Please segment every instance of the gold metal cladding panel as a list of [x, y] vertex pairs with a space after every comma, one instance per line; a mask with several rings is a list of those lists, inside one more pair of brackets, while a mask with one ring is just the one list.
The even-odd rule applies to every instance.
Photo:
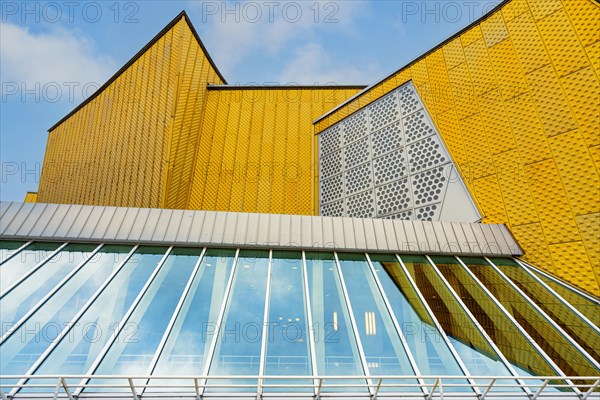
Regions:
[[599, 278], [600, 262], [597, 249], [591, 252], [594, 242], [585, 216], [599, 213], [600, 113], [598, 106], [600, 83], [598, 72], [600, 65], [600, 5], [592, 0], [511, 0], [482, 20], [317, 122], [314, 130], [318, 133], [411, 79], [419, 91], [467, 184], [485, 216], [483, 222], [507, 223], [526, 250], [526, 259], [596, 295], [600, 295]]
[[211, 65], [184, 16], [176, 20], [121, 72], [97, 95], [50, 131], [39, 192], [40, 201], [59, 203], [184, 208], [187, 204], [192, 171], [197, 149], [197, 140], [203, 115], [207, 83], [224, 83]]
[[312, 215], [313, 151], [315, 143], [311, 122], [328, 109], [355, 94], [359, 89], [324, 88], [233, 89], [219, 88], [208, 89], [206, 100], [206, 113], [199, 136], [199, 144], [195, 162], [188, 209], [294, 214]]
[[39, 195], [35, 192], [27, 192], [25, 197], [24, 202], [29, 202], [33, 203], [37, 202], [37, 195]]

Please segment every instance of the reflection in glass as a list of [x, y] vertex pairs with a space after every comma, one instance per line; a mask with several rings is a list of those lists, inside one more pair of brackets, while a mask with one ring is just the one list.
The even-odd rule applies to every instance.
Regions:
[[[304, 296], [302, 256], [301, 252], [273, 252], [270, 292], [270, 300], [268, 324], [268, 335], [264, 375], [312, 375], [306, 308], [306, 302]], [[286, 384], [284, 380], [265, 381], [266, 384]], [[295, 384], [311, 385], [312, 381], [302, 382], [295, 380]], [[309, 388], [300, 388], [297, 390], [308, 391], [313, 391]], [[291, 390], [295, 390], [292, 386]]]
[[[259, 375], [262, 337], [262, 331], [264, 323], [264, 311], [269, 261], [269, 254], [265, 251], [241, 251], [238, 258], [231, 294], [227, 303], [222, 326], [217, 339], [217, 344], [210, 368], [210, 375]], [[244, 383], [253, 384], [258, 383], [254, 380]], [[209, 385], [219, 383], [210, 381]]]
[[[402, 260], [415, 283], [427, 302], [429, 306], [465, 365], [471, 374], [483, 376], [510, 376], [511, 374], [498, 355], [462, 308], [426, 259], [422, 256], [401, 256]], [[483, 386], [488, 383], [478, 380], [477, 383]], [[462, 300], [469, 304], [467, 299]]]
[[[224, 250], [210, 249], [205, 253], [198, 272], [192, 284], [163, 349], [153, 374], [165, 376], [172, 375], [202, 375], [206, 365], [206, 358], [213, 336], [217, 331], [217, 325], [218, 315], [224, 300], [226, 287], [231, 273], [235, 254], [235, 250]], [[166, 385], [189, 384], [189, 381], [173, 380], [160, 380], [149, 384]]]
[[600, 360], [600, 335], [585, 322], [574, 313], [560, 300], [512, 259], [504, 258], [495, 258], [490, 260], [516, 285], [546, 313], [550, 317], [573, 339], [596, 360]]
[[[364, 373], [361, 363], [356, 340], [352, 328], [333, 254], [329, 253], [306, 253], [306, 265], [315, 340], [315, 349], [317, 364], [317, 373], [322, 376], [335, 375], [363, 375]], [[349, 388], [348, 391], [358, 391], [357, 388]]]
[[[518, 374], [522, 376], [549, 375], [557, 375], [556, 371], [542, 356], [538, 351], [517, 328], [513, 323], [502, 311], [484, 290], [469, 275], [456, 259], [451, 257], [431, 257], [434, 263], [466, 305], [493, 341], [506, 357]], [[485, 261], [482, 258], [472, 259], [478, 260]]]
[[37, 242], [29, 245], [18, 254], [4, 263], [0, 267], [0, 293], [2, 293], [20, 279], [31, 271], [38, 264], [49, 257], [53, 251], [60, 247], [61, 243], [38, 243]]
[[19, 249], [27, 242], [17, 241], [12, 241], [2, 240], [0, 243], [0, 266]]
[[[445, 340], [437, 328], [419, 297], [394, 255], [372, 255], [371, 259], [373, 266], [397, 320], [401, 328], [408, 346], [413, 355], [421, 374], [437, 376], [450, 375], [463, 375], [461, 368], [451, 352]], [[468, 388], [459, 388], [447, 387], [445, 391], [472, 391]], [[466, 382], [460, 380], [461, 384]]]
[[[56, 347], [37, 370], [35, 374], [86, 374], [101, 351], [114, 332], [114, 330], [138, 295], [167, 249], [163, 247], [139, 247], [127, 261], [116, 275], [83, 315], [69, 333]], [[126, 327], [129, 333], [133, 332], [133, 327]]]
[[[600, 372], [575, 348], [569, 342], [561, 333], [557, 330], [527, 301], [513, 288], [483, 259], [479, 258], [466, 257], [461, 259], [481, 282], [515, 319], [544, 351], [558, 366], [568, 376], [595, 376]], [[515, 342], [514, 338], [510, 337], [511, 343]]]
[[[165, 331], [183, 291], [199, 258], [202, 249], [173, 249], [134, 311], [128, 319], [123, 330], [119, 334], [96, 370], [94, 374], [129, 375], [142, 375], [146, 374], [159, 343]], [[93, 383], [99, 383], [93, 379]]]
[[568, 302], [597, 326], [600, 326], [600, 302], [595, 302], [590, 299], [585, 297], [572, 288], [571, 288], [569, 284], [560, 282], [550, 278], [538, 271], [534, 270], [531, 271], [545, 283], [559, 294], [562, 298]]
[[[357, 326], [359, 336], [369, 369], [371, 375], [416, 375], [414, 371], [387, 309], [366, 259], [364, 255], [344, 254], [339, 254], [338, 257], [342, 274], [348, 294], [351, 307]], [[421, 391], [417, 386], [405, 387], [404, 391]], [[399, 381], [396, 383], [416, 385], [416, 381]]]
[[[2, 325], [1, 329], [3, 334], [26, 314], [64, 278], [76, 268], [91, 255], [90, 253], [97, 247], [96, 245], [80, 244], [70, 244], [50, 259], [40, 268], [30, 275], [14, 289], [4, 296], [0, 301], [0, 308], [2, 311]], [[0, 268], [1, 269], [8, 267], [11, 261], [20, 259], [21, 255], [18, 255]]]
[[51, 343], [58, 337], [61, 332], [104, 282], [131, 249], [130, 247], [110, 246], [105, 246], [97, 253], [72, 277], [39, 309], [29, 317], [25, 323], [12, 334], [0, 347], [0, 374], [25, 374]]

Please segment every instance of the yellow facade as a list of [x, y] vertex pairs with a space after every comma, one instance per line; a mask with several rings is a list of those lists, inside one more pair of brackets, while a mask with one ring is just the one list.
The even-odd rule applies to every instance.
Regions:
[[37, 202], [37, 193], [35, 192], [27, 192], [25, 197], [24, 202], [30, 202], [34, 203]]
[[507, 223], [527, 253], [525, 259], [595, 294], [600, 294], [600, 201], [600, 118], [598, 106], [600, 94], [600, 7], [592, 0], [509, 0], [489, 15], [313, 124], [314, 120], [358, 93], [359, 87], [297, 88], [238, 88], [227, 86], [209, 57], [184, 13], [173, 21], [94, 96], [51, 129], [37, 198], [28, 195], [27, 201], [58, 203], [300, 214], [318, 214], [318, 188], [316, 134], [412, 79], [484, 216], [483, 223]]
[[315, 124], [315, 132], [320, 132], [402, 84], [412, 79], [460, 169], [472, 194], [481, 208], [485, 223], [506, 223], [524, 248], [526, 259], [556, 275], [593, 293], [600, 294], [600, 196], [600, 82], [599, 78], [600, 38], [600, 6], [592, 0], [511, 0], [479, 22], [373, 87]]
[[295, 214], [311, 215], [314, 206], [317, 163], [314, 157], [315, 145], [312, 122], [322, 114], [356, 93], [358, 88], [306, 87], [292, 88], [249, 89], [235, 88], [209, 88], [205, 116], [200, 134], [200, 140], [189, 204], [187, 208], [228, 211]]
[[38, 194], [38, 202], [147, 207], [186, 207], [198, 137], [197, 133], [202, 122], [207, 83], [224, 83], [197, 38], [183, 13], [177, 18], [102, 89], [96, 96], [50, 130]]

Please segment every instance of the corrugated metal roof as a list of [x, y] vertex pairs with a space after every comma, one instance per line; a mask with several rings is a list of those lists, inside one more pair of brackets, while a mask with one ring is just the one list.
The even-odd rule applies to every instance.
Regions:
[[461, 223], [389, 220], [310, 216], [157, 209], [29, 203], [1, 202], [0, 207], [0, 238], [38, 240], [119, 243], [164, 244], [201, 246], [320, 250], [388, 252], [401, 253], [503, 256], [523, 254], [522, 250], [506, 226], [501, 225]]

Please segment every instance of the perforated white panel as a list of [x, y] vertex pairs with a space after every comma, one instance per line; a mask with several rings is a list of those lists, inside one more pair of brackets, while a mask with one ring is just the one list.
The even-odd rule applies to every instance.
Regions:
[[[413, 85], [409, 82], [329, 128], [319, 135], [320, 213], [327, 216], [374, 217], [390, 219], [439, 220], [477, 221], [481, 218], [463, 182], [456, 173], [456, 169], [446, 148]], [[454, 204], [443, 204], [448, 190], [453, 190], [453, 195], [448, 197]]]

